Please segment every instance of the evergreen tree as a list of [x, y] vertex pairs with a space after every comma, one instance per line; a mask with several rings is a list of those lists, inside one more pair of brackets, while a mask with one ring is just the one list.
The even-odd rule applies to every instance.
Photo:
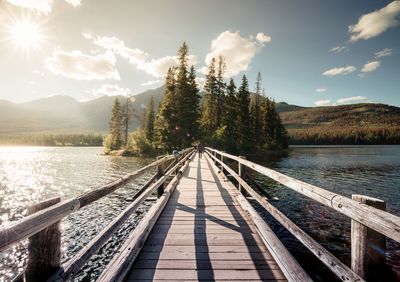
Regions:
[[199, 104], [200, 98], [199, 91], [196, 84], [196, 77], [194, 67], [189, 68], [188, 63], [188, 45], [184, 42], [178, 51], [179, 65], [176, 69], [169, 69], [166, 80], [166, 94], [159, 108], [155, 124], [156, 132], [156, 139], [159, 145], [165, 149], [170, 150], [175, 147], [180, 148], [190, 146], [194, 137], [198, 136]]
[[217, 73], [216, 82], [216, 89], [217, 87], [216, 96], [216, 123], [217, 127], [221, 126], [223, 112], [225, 92], [226, 86], [223, 76], [224, 73], [226, 68], [226, 64], [224, 59], [222, 55], [219, 56], [219, 57]]
[[186, 133], [186, 137], [183, 145], [187, 147], [191, 144], [193, 139], [198, 137], [199, 131], [199, 124], [200, 116], [199, 105], [201, 96], [199, 95], [199, 91], [196, 80], [196, 72], [194, 66], [191, 66], [188, 77], [188, 89], [185, 96], [183, 100], [183, 115], [182, 113], [183, 124]]
[[120, 149], [122, 145], [121, 136], [122, 115], [120, 102], [118, 98], [116, 98], [113, 106], [111, 118], [109, 123], [110, 131], [110, 136], [111, 140], [109, 149], [114, 150]]
[[201, 124], [206, 134], [211, 135], [218, 128], [217, 111], [217, 99], [218, 87], [216, 75], [216, 71], [215, 67], [216, 61], [213, 57], [208, 68], [208, 72], [205, 83], [204, 87], [205, 95], [204, 93], [203, 108]]
[[263, 142], [261, 133], [262, 125], [261, 121], [262, 119], [261, 98], [261, 75], [259, 71], [257, 76], [256, 83], [256, 89], [255, 94], [251, 102], [251, 106], [252, 124], [253, 140], [257, 147], [258, 146], [262, 145]]
[[154, 103], [154, 99], [152, 95], [151, 97], [148, 108], [146, 119], [146, 124], [145, 128], [146, 138], [151, 142], [153, 142], [154, 138], [154, 124], [155, 120]]
[[238, 152], [237, 151], [237, 128], [236, 121], [238, 117], [238, 109], [239, 103], [237, 97], [236, 91], [236, 87], [233, 79], [230, 79], [229, 83], [227, 87], [227, 94], [225, 100], [224, 112], [223, 116], [222, 123], [224, 127], [224, 137], [223, 144], [225, 148], [223, 148], [229, 152], [234, 153]]
[[251, 148], [251, 139], [249, 135], [251, 134], [251, 128], [250, 121], [251, 119], [249, 105], [250, 107], [250, 95], [248, 87], [248, 81], [245, 75], [243, 75], [241, 84], [238, 91], [238, 100], [237, 98], [239, 112], [238, 113], [237, 120], [238, 140], [239, 150], [243, 152], [249, 151]]
[[126, 146], [128, 141], [129, 130], [129, 126], [131, 122], [132, 117], [135, 115], [135, 111], [134, 108], [131, 108], [130, 104], [135, 102], [135, 98], [126, 96], [125, 104], [122, 108], [122, 104], [121, 107], [121, 111], [123, 131], [125, 133], [123, 134], [124, 140], [123, 145]]
[[176, 133], [178, 129], [177, 98], [176, 100], [175, 93], [176, 82], [175, 77], [175, 68], [169, 68], [166, 78], [165, 86], [166, 84], [165, 94], [164, 98], [160, 104], [156, 117], [155, 125], [156, 139], [156, 145], [162, 149], [166, 150], [171, 151], [171, 149], [178, 146], [178, 139]]

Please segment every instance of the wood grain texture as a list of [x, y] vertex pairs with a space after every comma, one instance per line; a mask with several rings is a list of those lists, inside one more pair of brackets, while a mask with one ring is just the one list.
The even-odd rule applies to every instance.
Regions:
[[[52, 225], [35, 234], [29, 238], [28, 247], [28, 260], [25, 275], [25, 281], [29, 282], [38, 281], [45, 281], [61, 268], [61, 239], [60, 220]], [[32, 214], [54, 205], [60, 202], [60, 198], [58, 197], [34, 205], [28, 208], [28, 214]]]
[[398, 242], [400, 242], [400, 217], [356, 201], [321, 188], [296, 179], [273, 170], [244, 159], [210, 148], [206, 148], [208, 152], [212, 152], [213, 154], [222, 155], [227, 158], [234, 160], [246, 166], [246, 167], [258, 172], [276, 181], [293, 190], [335, 210], [368, 227]]
[[[294, 236], [318, 258], [322, 262], [334, 273], [343, 281], [364, 281], [361, 277], [353, 271], [312, 238], [275, 207], [268, 202], [268, 200], [260, 195], [255, 191], [232, 169], [225, 164], [222, 164], [229, 173], [240, 183], [241, 183], [244, 191], [251, 196], [262, 206]], [[211, 154], [210, 158], [214, 158]]]
[[[384, 274], [386, 266], [386, 237], [379, 233], [352, 219], [351, 224], [351, 266], [353, 271], [368, 281], [378, 281], [382, 279], [388, 281], [390, 280], [384, 279]], [[382, 210], [386, 210], [386, 205], [384, 201], [377, 199], [361, 195], [352, 195], [352, 199], [359, 202], [376, 208]]]
[[267, 281], [286, 280], [284, 275], [261, 239], [250, 219], [244, 212], [235, 198], [238, 189], [223, 186], [213, 173], [203, 155], [202, 160], [197, 157], [191, 162], [154, 227], [130, 272], [127, 281], [140, 281], [164, 279], [191, 281], [215, 281], [219, 280], [232, 281]]

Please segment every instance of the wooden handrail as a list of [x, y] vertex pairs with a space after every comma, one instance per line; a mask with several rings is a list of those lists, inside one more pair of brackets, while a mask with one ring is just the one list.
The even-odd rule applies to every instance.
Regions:
[[[0, 229], [0, 252], [16, 243], [33, 235], [48, 227], [66, 216], [91, 203], [113, 192], [127, 183], [135, 179], [161, 164], [167, 161], [174, 159], [175, 155], [168, 155], [144, 167], [137, 170], [131, 174], [126, 175], [117, 180], [88, 192], [72, 199], [65, 200], [53, 206], [26, 217]], [[182, 151], [181, 154], [183, 154], [193, 150], [191, 147]]]
[[[154, 225], [164, 208], [171, 195], [178, 183], [183, 173], [188, 166], [188, 162], [186, 162], [165, 189], [164, 193], [149, 210], [139, 223], [138, 225], [121, 247], [117, 255], [113, 257], [100, 276], [96, 281], [101, 282], [110, 281], [117, 282], [124, 281], [131, 268], [151, 231]], [[187, 158], [189, 159], [194, 155], [190, 153]]]
[[48, 281], [68, 280], [81, 269], [92, 256], [99, 251], [102, 246], [107, 242], [114, 232], [120, 228], [125, 221], [129, 218], [146, 199], [151, 194], [165, 182], [172, 173], [176, 171], [191, 155], [190, 153], [183, 156], [174, 166], [170, 167], [164, 175], [154, 183], [147, 188], [127, 207], [95, 237], [88, 243], [71, 259], [63, 265], [63, 269], [57, 273]]
[[364, 204], [351, 199], [296, 179], [273, 170], [239, 157], [229, 154], [207, 147], [206, 149], [209, 151], [233, 160], [266, 176], [301, 194], [335, 210], [364, 225], [400, 243], [400, 217], [396, 216], [392, 214]]
[[243, 180], [233, 169], [211, 154], [207, 152], [209, 157], [220, 164], [231, 176], [235, 178], [244, 190], [251, 196], [275, 218], [279, 222], [296, 238], [306, 247], [322, 262], [334, 273], [344, 281], [364, 281], [360, 276], [355, 273], [347, 266], [312, 238], [305, 232], [276, 208], [268, 202], [265, 198], [260, 195]]

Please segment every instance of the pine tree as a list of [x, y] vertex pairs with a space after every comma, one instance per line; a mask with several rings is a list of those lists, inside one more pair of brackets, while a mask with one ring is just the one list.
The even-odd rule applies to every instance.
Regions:
[[109, 123], [111, 140], [110, 148], [111, 150], [115, 150], [120, 149], [122, 144], [121, 137], [122, 114], [121, 110], [121, 106], [120, 102], [118, 98], [116, 98], [113, 106], [111, 118]]
[[251, 147], [250, 133], [251, 127], [250, 123], [251, 119], [249, 105], [250, 107], [250, 95], [248, 87], [248, 81], [245, 75], [243, 75], [242, 82], [239, 88], [238, 93], [238, 111], [239, 109], [237, 120], [238, 140], [239, 150], [243, 152], [249, 151]]
[[151, 97], [148, 108], [146, 119], [146, 124], [145, 128], [146, 138], [152, 143], [154, 139], [154, 124], [155, 120], [154, 103], [154, 99], [152, 95]]
[[184, 140], [184, 146], [189, 146], [192, 142], [193, 139], [198, 137], [199, 131], [199, 124], [200, 116], [199, 105], [201, 97], [199, 94], [199, 91], [196, 80], [196, 72], [194, 66], [191, 66], [188, 77], [188, 89], [185, 96], [183, 100], [184, 103], [183, 108], [183, 113], [182, 117], [184, 122], [184, 126], [186, 133], [186, 137]]
[[221, 126], [222, 117], [224, 109], [223, 110], [224, 105], [224, 101], [226, 85], [224, 81], [224, 80], [223, 76], [226, 69], [226, 64], [224, 59], [222, 55], [219, 56], [219, 57], [217, 73], [216, 82], [216, 89], [217, 87], [216, 96], [216, 121], [217, 127]]
[[165, 86], [166, 84], [165, 94], [164, 98], [160, 104], [156, 117], [155, 125], [156, 139], [156, 145], [162, 149], [165, 150], [171, 151], [171, 149], [178, 146], [179, 141], [177, 137], [176, 132], [179, 128], [178, 127], [177, 100], [175, 94], [176, 83], [175, 76], [175, 68], [169, 68], [166, 78]]
[[176, 84], [176, 93], [179, 124], [179, 130], [177, 133], [181, 142], [179, 147], [186, 147], [191, 145], [193, 138], [197, 136], [198, 131], [199, 105], [200, 97], [198, 93], [195, 70], [192, 65], [189, 69], [188, 62], [188, 45], [184, 42], [178, 51], [179, 63]]
[[217, 113], [217, 106], [216, 108], [217, 100], [218, 85], [217, 82], [215, 65], [216, 61], [213, 57], [208, 68], [208, 72], [205, 83], [204, 88], [205, 93], [204, 95], [203, 106], [202, 119], [201, 121], [202, 127], [206, 134], [211, 135], [218, 128]]
[[261, 122], [262, 116], [261, 118], [262, 113], [261, 106], [261, 75], [259, 71], [257, 76], [256, 83], [256, 90], [252, 100], [251, 101], [252, 126], [253, 140], [256, 146], [258, 146], [262, 145], [261, 130], [262, 127]]
[[227, 87], [227, 94], [225, 100], [224, 115], [223, 113], [222, 123], [224, 127], [224, 144], [225, 150], [232, 153], [237, 153], [237, 137], [238, 135], [236, 121], [238, 117], [238, 109], [239, 103], [237, 98], [236, 87], [233, 79], [230, 79], [229, 83]]

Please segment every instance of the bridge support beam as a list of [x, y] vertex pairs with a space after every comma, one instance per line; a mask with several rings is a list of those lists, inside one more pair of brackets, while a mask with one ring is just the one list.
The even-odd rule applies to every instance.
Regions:
[[[60, 221], [29, 237], [28, 250], [29, 253], [27, 266], [25, 276], [25, 281], [29, 282], [32, 281], [45, 281], [61, 268], [61, 240]], [[29, 214], [32, 214], [54, 205], [60, 202], [60, 197], [50, 199], [32, 206], [28, 210]]]
[[[164, 173], [164, 172], [162, 164], [161, 164], [157, 166], [157, 180], [163, 177]], [[160, 198], [164, 193], [164, 183], [160, 185], [157, 189], [157, 198]]]
[[[386, 266], [386, 237], [383, 235], [354, 220], [351, 220], [351, 267], [354, 272], [367, 281], [381, 281], [385, 280], [382, 276], [384, 275]], [[352, 199], [359, 202], [381, 210], [386, 210], [386, 204], [382, 200], [361, 195], [352, 195]]]
[[[245, 166], [243, 164], [239, 163], [238, 164], [238, 174], [244, 181], [245, 175]], [[245, 188], [244, 190], [242, 186], [239, 182], [239, 192], [241, 192], [242, 194], [245, 192]], [[243, 159], [247, 159], [246, 158], [245, 156], [239, 156], [239, 158]]]

